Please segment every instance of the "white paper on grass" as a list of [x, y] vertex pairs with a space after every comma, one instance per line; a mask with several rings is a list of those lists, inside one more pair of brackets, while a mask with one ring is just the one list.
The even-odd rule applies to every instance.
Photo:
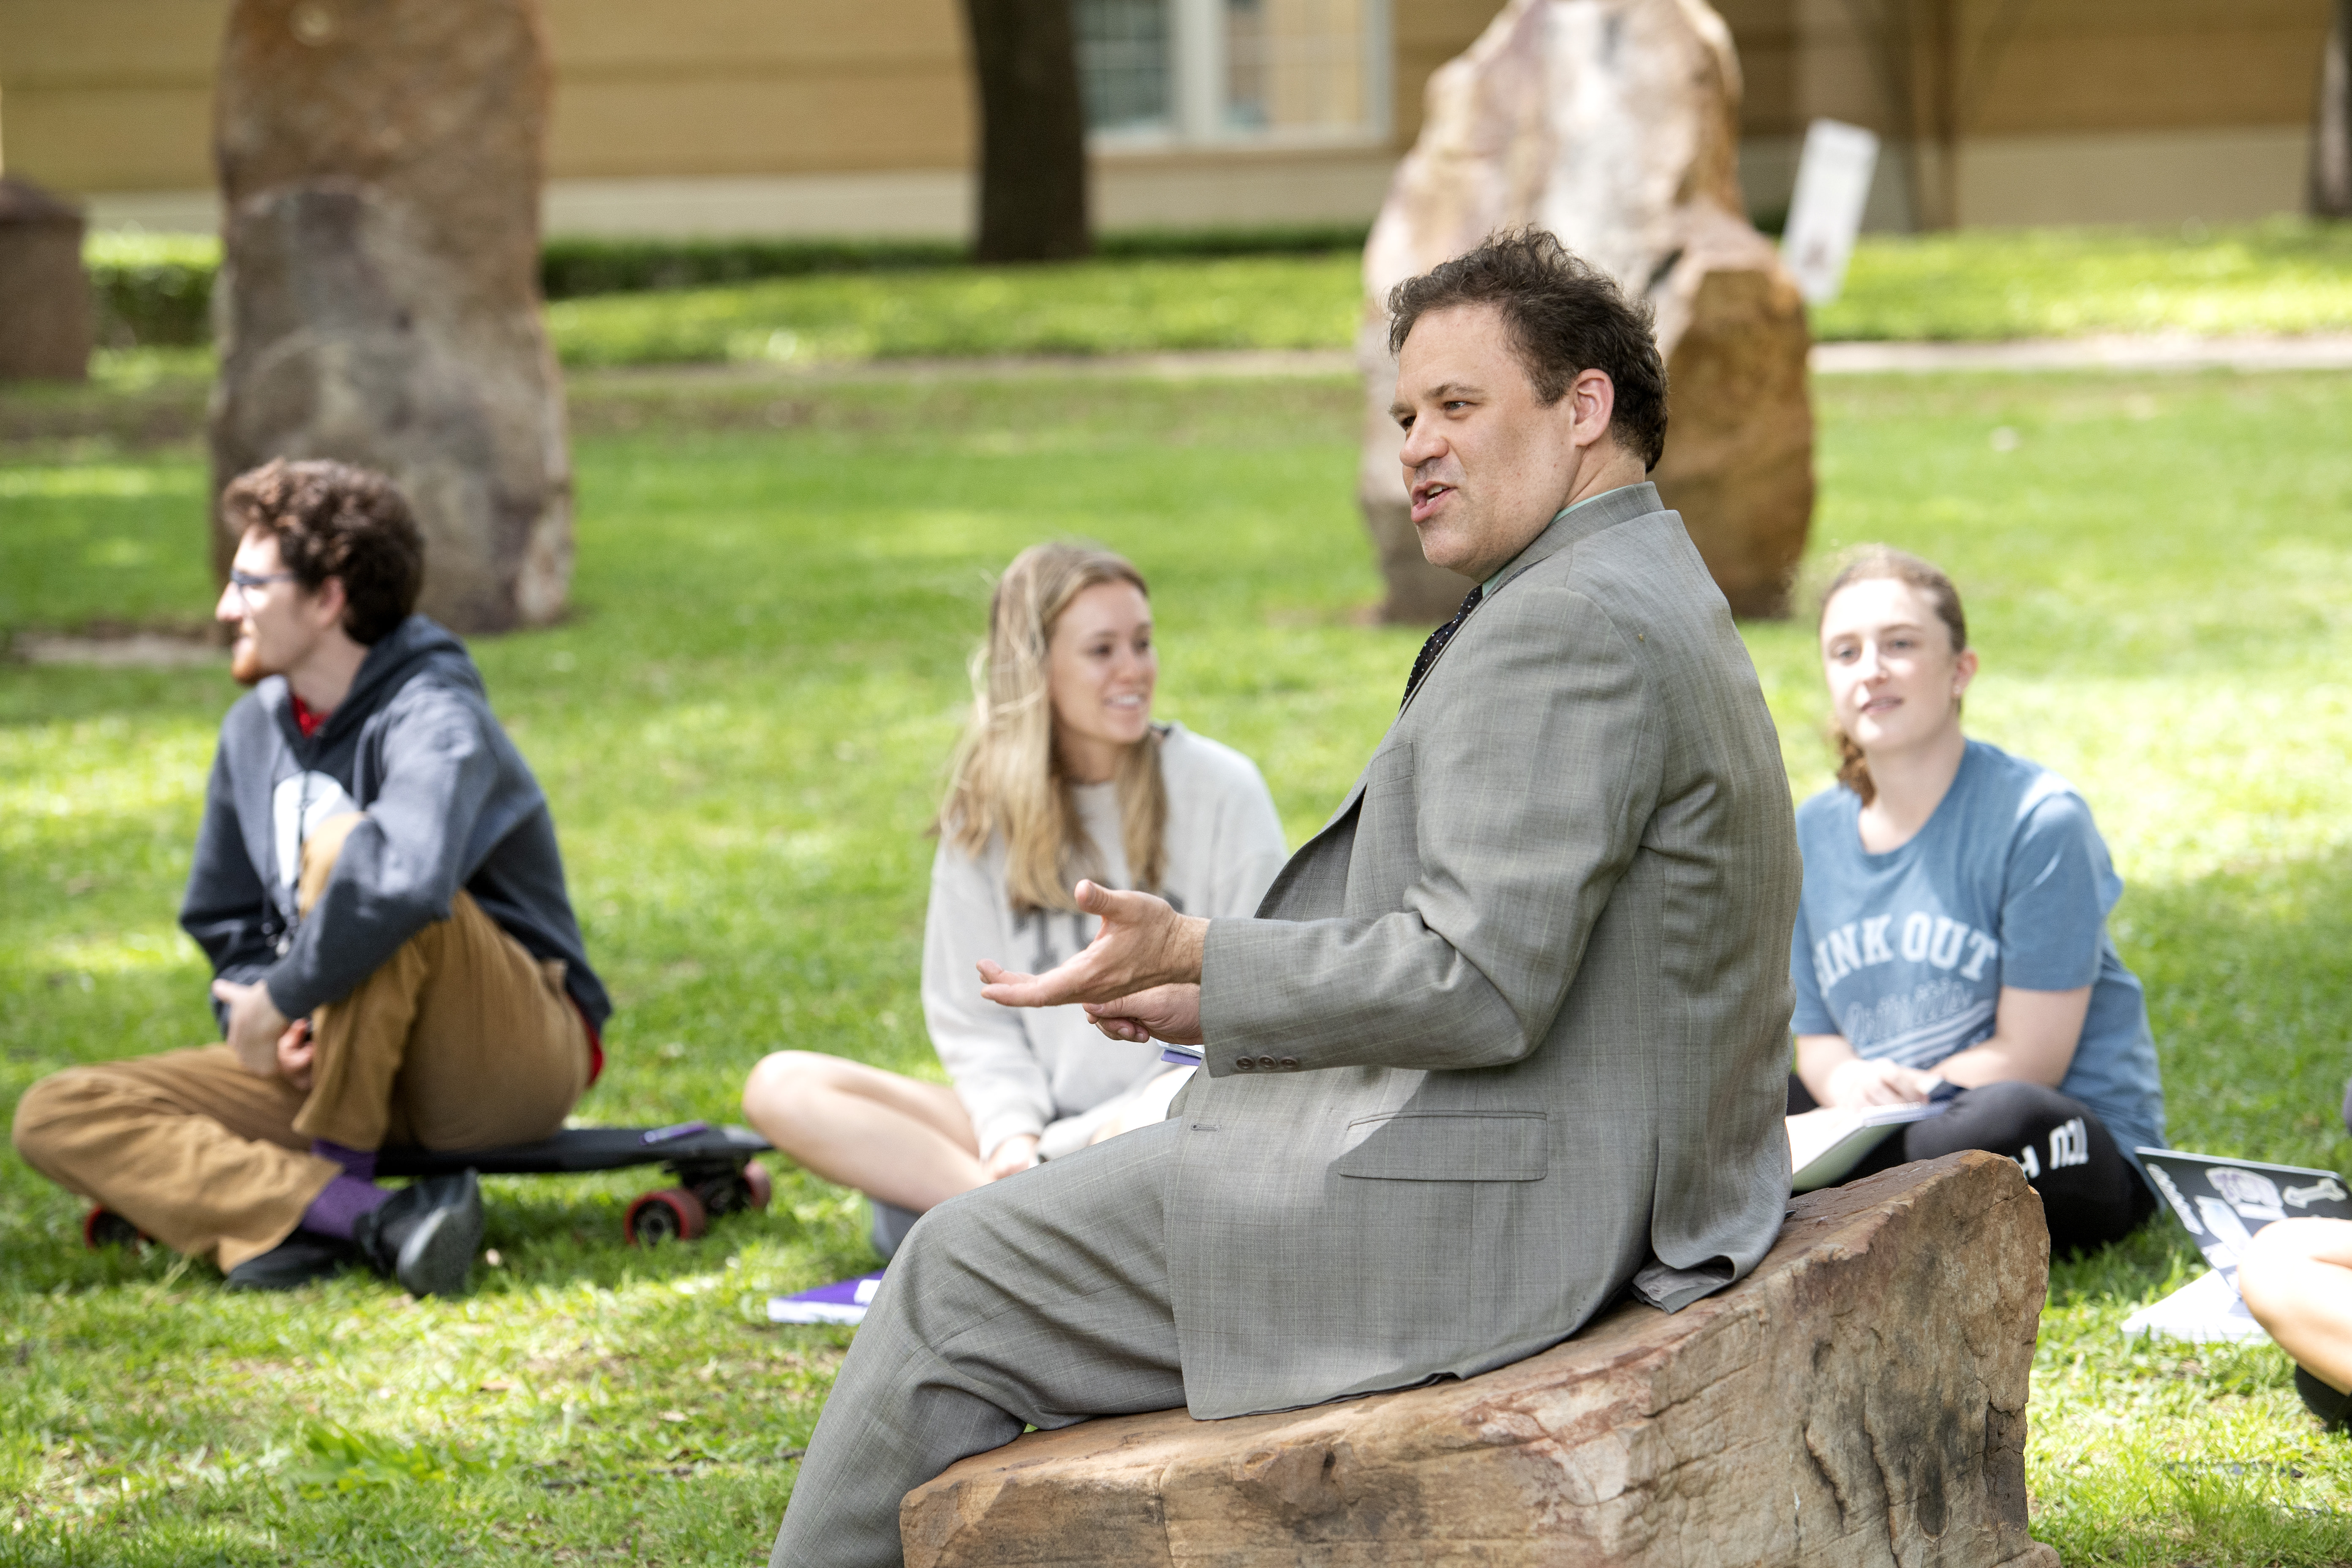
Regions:
[[2227, 1276], [2218, 1269], [2202, 1275], [2169, 1295], [2129, 1315], [2121, 1327], [2125, 1336], [2149, 1334], [2194, 1343], [2260, 1342], [2269, 1338], [2258, 1321], [2252, 1318]]
[[1879, 137], [1866, 129], [1828, 120], [1815, 120], [1808, 128], [1782, 242], [1782, 258], [1809, 303], [1822, 304], [1834, 300], [1840, 292], [1869, 194], [1879, 150]]

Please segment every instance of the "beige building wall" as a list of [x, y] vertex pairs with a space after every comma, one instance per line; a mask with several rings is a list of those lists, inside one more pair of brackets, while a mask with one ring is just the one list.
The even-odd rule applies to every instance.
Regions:
[[[975, 109], [958, 0], [862, 0], [849, 6], [806, 0], [543, 0], [558, 83], [550, 136], [546, 223], [550, 233], [964, 237], [972, 223]], [[218, 226], [211, 158], [211, 79], [229, 0], [0, 0], [0, 156], [11, 171], [85, 200], [95, 225], [208, 232]], [[1378, 137], [1308, 136], [1304, 146], [1225, 149], [1106, 149], [1094, 159], [1095, 213], [1106, 228], [1359, 221], [1376, 210], [1399, 149], [1416, 125], [1423, 76], [1476, 34], [1497, 0], [1399, 0], [1420, 69], [1400, 59], [1389, 80], [1397, 129]], [[1277, 35], [1270, 85], [1278, 117], [1363, 117], [1364, 105], [1314, 94], [1296, 50], [1302, 13], [1338, 8], [1326, 0], [1281, 0], [1268, 10]]]
[[[2327, 0], [1719, 0], [1740, 48], [1746, 84], [1744, 176], [1756, 211], [1785, 205], [1803, 125], [1822, 115], [1867, 124], [1890, 138], [1870, 221], [1898, 227], [1945, 202], [1961, 224], [2227, 221], [2298, 207]], [[546, 215], [550, 232], [961, 236], [971, 223], [974, 110], [958, 0], [544, 0], [557, 76]], [[0, 0], [0, 155], [8, 170], [86, 199], [97, 224], [211, 228], [210, 79], [229, 0]], [[1111, 228], [1367, 219], [1377, 207], [1396, 157], [1417, 133], [1426, 77], [1475, 37], [1500, 0], [1389, 0], [1388, 134], [1213, 149], [1107, 145], [1093, 160], [1097, 221]], [[1951, 15], [1958, 73], [1923, 47], [1898, 62], [1857, 20], [1892, 8]], [[1269, 64], [1272, 116], [1307, 121], [1318, 112], [1295, 58]], [[1282, 36], [1333, 0], [1271, 0], [1266, 26]], [[1950, 86], [1951, 156], [1931, 109], [1940, 84]]]
[[0, 154], [9, 172], [77, 195], [105, 190], [184, 191], [213, 184], [210, 126], [211, 83], [227, 0], [0, 0]]
[[[1890, 140], [1869, 215], [1874, 226], [1903, 227], [1937, 211], [1950, 182], [1951, 216], [1962, 226], [2245, 220], [2301, 208], [2328, 0], [1724, 0], [1749, 80], [1742, 176], [1759, 212], [1786, 205], [1804, 124], [1820, 116], [1866, 125]], [[1927, 19], [1947, 11], [1953, 47], [1939, 52], [1923, 37], [1906, 56], [1859, 23], [1892, 9]], [[1945, 128], [1957, 132], [1948, 169]]]

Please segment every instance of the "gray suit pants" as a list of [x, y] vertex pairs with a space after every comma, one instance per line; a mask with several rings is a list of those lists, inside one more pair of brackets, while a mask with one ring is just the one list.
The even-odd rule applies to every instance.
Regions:
[[1164, 1211], [1181, 1124], [1164, 1121], [960, 1196], [926, 1213], [895, 1258], [842, 1367], [813, 1436], [772, 1554], [772, 1568], [882, 1568], [903, 1563], [898, 1521], [902, 1496], [964, 1457], [1005, 1445], [1027, 1426], [1059, 1429], [1092, 1416], [1170, 1409], [1186, 1403], [1165, 1261]]

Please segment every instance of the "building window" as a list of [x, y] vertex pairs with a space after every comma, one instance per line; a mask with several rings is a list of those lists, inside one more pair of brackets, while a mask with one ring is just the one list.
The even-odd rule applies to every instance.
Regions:
[[1388, 131], [1390, 40], [1388, 0], [1073, 0], [1080, 73], [1090, 132], [1100, 145], [1351, 142], [1385, 140]]
[[1088, 130], [1111, 132], [1164, 129], [1171, 123], [1171, 0], [1075, 0], [1075, 17], [1081, 84]]

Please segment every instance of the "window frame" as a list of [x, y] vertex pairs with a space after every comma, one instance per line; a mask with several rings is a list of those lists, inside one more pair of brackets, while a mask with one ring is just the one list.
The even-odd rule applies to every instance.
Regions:
[[1392, 0], [1360, 0], [1363, 44], [1357, 65], [1367, 117], [1355, 126], [1260, 127], [1234, 126], [1226, 117], [1224, 97], [1229, 79], [1225, 20], [1228, 0], [1170, 0], [1170, 121], [1164, 125], [1134, 125], [1087, 131], [1089, 152], [1120, 153], [1345, 149], [1387, 146], [1393, 132], [1394, 33]]

